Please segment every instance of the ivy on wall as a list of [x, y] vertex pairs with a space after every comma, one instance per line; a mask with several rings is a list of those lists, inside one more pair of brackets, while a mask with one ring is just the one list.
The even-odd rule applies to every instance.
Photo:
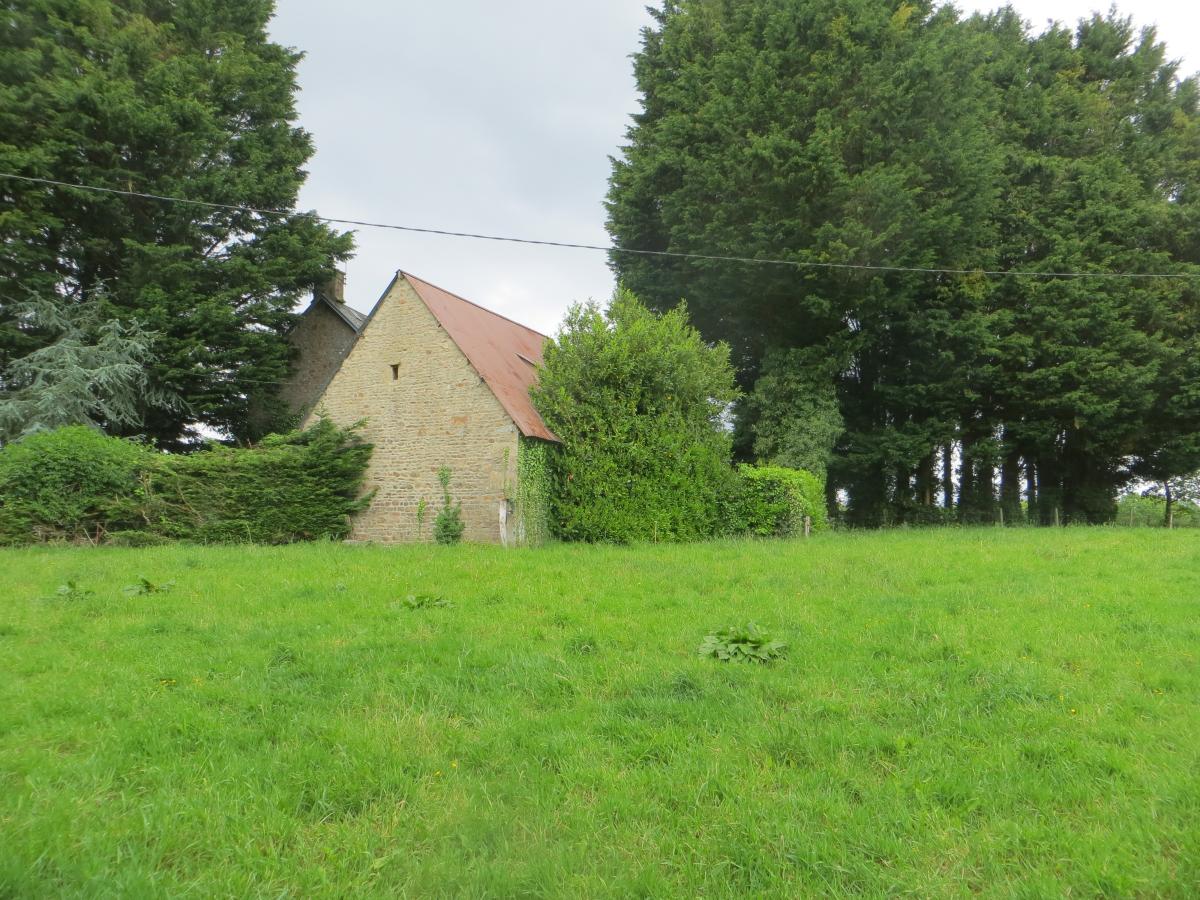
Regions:
[[551, 443], [537, 439], [519, 437], [517, 463], [517, 487], [515, 501], [515, 513], [517, 525], [518, 543], [537, 545], [545, 543], [550, 539], [550, 455], [556, 450]]

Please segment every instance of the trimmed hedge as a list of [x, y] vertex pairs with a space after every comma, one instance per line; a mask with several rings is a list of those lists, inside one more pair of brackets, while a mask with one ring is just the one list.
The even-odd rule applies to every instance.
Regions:
[[27, 543], [43, 541], [110, 541], [128, 546], [148, 544], [167, 539], [207, 543], [226, 542], [286, 543], [326, 538], [340, 539], [350, 532], [350, 515], [366, 507], [371, 498], [358, 496], [372, 448], [361, 441], [354, 428], [342, 430], [324, 418], [307, 430], [269, 437], [252, 449], [237, 449], [216, 445], [191, 455], [163, 455], [135, 442], [104, 436], [86, 427], [71, 427], [35, 435], [0, 450], [0, 543]]
[[828, 525], [823, 481], [807, 471], [776, 466], [753, 466], [744, 464], [737, 467], [738, 485], [729, 505], [727, 520], [732, 532], [767, 537], [784, 537], [802, 534], [805, 516], [810, 518], [814, 532], [826, 529]]

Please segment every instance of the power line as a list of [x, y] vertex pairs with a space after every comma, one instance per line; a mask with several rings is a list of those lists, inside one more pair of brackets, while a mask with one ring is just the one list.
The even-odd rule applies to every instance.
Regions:
[[541, 240], [329, 217], [314, 213], [227, 204], [66, 182], [0, 171], [0, 178], [84, 191], [237, 212], [286, 217], [305, 218], [329, 224], [400, 231], [404, 232], [537, 246], [595, 251], [610, 253], [680, 259], [837, 270], [855, 270], [925, 274], [970, 275], [997, 277], [1146, 279], [1196, 279], [1200, 275], [1183, 273], [1051, 272], [1012, 270], [962, 269], [819, 262], [627, 248], [557, 241]]

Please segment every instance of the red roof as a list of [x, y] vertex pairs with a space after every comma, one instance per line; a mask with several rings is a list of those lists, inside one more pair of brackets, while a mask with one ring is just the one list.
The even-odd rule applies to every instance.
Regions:
[[543, 346], [548, 338], [542, 334], [404, 272], [399, 272], [434, 315], [496, 397], [524, 436], [558, 442], [558, 438], [550, 431], [533, 405], [529, 395], [530, 388], [536, 383], [536, 366], [541, 364]]

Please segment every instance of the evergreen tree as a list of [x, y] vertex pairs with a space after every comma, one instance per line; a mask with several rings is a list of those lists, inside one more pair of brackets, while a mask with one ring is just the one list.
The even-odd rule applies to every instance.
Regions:
[[[148, 390], [146, 368], [151, 359], [152, 336], [135, 323], [127, 326], [116, 320], [104, 320], [98, 303], [61, 308], [58, 304], [32, 297], [14, 309], [14, 320], [22, 331], [39, 333], [44, 345], [13, 361], [0, 376], [0, 446], [33, 433], [74, 425], [87, 425], [99, 428], [137, 428], [141, 425], [140, 408]], [[177, 397], [155, 397], [158, 406], [167, 410], [178, 405]]]
[[[0, 33], [0, 171], [67, 182], [263, 209], [293, 210], [312, 148], [311, 137], [295, 125], [295, 73], [300, 54], [266, 39], [273, 0], [29, 0], [6, 8]], [[0, 179], [0, 370], [41, 345], [38, 333], [18, 328], [14, 311], [19, 291], [32, 290], [65, 306], [102, 303], [106, 319], [138, 322], [156, 335], [147, 372], [149, 383], [137, 425], [167, 447], [187, 439], [193, 421], [243, 436], [252, 430], [248, 396], [268, 391], [287, 375], [289, 351], [283, 336], [300, 293], [325, 279], [351, 249], [351, 240], [304, 216], [280, 216], [177, 204]], [[149, 402], [154, 394], [186, 397], [189, 410]]]
[[[705, 338], [730, 342], [744, 388], [783, 383], [777, 360], [791, 359], [790, 384], [821, 384], [831, 371], [844, 427], [829, 464], [829, 491], [847, 490], [849, 522], [864, 525], [912, 521], [1018, 521], [1026, 496], [1037, 521], [1104, 521], [1111, 517], [1117, 490], [1141, 467], [1186, 471], [1199, 408], [1195, 396], [1198, 281], [994, 277], [977, 270], [1195, 273], [1198, 249], [1196, 84], [1180, 80], [1150, 31], [1139, 36], [1115, 14], [1035, 37], [1011, 10], [961, 20], [953, 8], [896, 0], [669, 0], [656, 13], [634, 65], [644, 104], [610, 180], [609, 226], [617, 247], [791, 260], [797, 268], [613, 254], [616, 272], [656, 309], [668, 309], [685, 297]], [[754, 391], [741, 408], [739, 450], [754, 454], [754, 440], [807, 431], [805, 406], [755, 402]], [[922, 269], [966, 270], [972, 274], [937, 274]]]

